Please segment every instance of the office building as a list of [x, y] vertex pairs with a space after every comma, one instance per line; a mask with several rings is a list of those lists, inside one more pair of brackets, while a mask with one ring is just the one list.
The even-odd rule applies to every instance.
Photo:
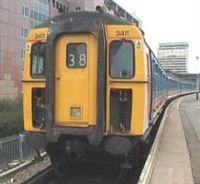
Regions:
[[161, 43], [159, 44], [158, 53], [158, 58], [160, 63], [164, 69], [165, 70], [183, 74], [186, 73], [187, 73], [188, 57], [188, 51], [189, 47], [188, 43], [184, 42], [171, 42], [167, 43]]

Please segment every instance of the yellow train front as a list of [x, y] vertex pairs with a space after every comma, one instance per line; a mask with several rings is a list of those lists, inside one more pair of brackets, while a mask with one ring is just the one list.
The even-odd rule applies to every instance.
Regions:
[[141, 31], [136, 25], [130, 24], [118, 18], [103, 13], [87, 12], [82, 12], [78, 13], [72, 13], [54, 18], [49, 22], [31, 30], [27, 38], [23, 92], [24, 108], [24, 126], [28, 136], [29, 142], [37, 149], [46, 146], [54, 166], [62, 164], [68, 158], [74, 158], [84, 156], [90, 151], [98, 150], [113, 155], [130, 155], [136, 149], [138, 140], [148, 132], [149, 125], [153, 117], [153, 98], [151, 55], [150, 50], [144, 41], [144, 36]]

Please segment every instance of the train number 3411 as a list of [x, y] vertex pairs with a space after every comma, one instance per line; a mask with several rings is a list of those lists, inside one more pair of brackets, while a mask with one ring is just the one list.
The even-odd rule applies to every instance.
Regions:
[[125, 36], [129, 36], [129, 31], [125, 30], [121, 30], [123, 31], [116, 31], [116, 36], [124, 37]]

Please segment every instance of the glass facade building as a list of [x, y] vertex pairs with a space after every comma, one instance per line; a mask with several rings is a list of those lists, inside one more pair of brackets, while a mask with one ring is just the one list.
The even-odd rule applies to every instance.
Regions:
[[189, 47], [188, 43], [184, 42], [175, 42], [171, 43], [171, 42], [169, 43], [161, 43], [159, 44], [158, 53], [158, 58], [160, 62], [160, 63], [164, 69], [165, 70], [174, 72], [179, 73], [183, 73], [181, 74], [187, 73], [188, 57], [188, 51]]

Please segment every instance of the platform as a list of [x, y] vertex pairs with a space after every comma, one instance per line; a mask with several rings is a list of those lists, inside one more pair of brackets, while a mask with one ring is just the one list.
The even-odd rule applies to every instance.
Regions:
[[[188, 96], [180, 97], [172, 102], [167, 109], [157, 135], [146, 163], [139, 181], [138, 183], [147, 184], [192, 184], [198, 181], [194, 173], [200, 171], [195, 171], [194, 163], [192, 166], [190, 161], [196, 157], [190, 158], [192, 157], [189, 151], [194, 152], [187, 145], [191, 139], [189, 136], [189, 141], [187, 134], [195, 134], [200, 135], [200, 111], [200, 100], [198, 101], [196, 100], [195, 95], [190, 95]], [[198, 129], [194, 130], [189, 129], [189, 128], [185, 126], [189, 124], [199, 127], [199, 132]], [[195, 150], [197, 151], [197, 147]], [[200, 155], [200, 151], [198, 154]]]

